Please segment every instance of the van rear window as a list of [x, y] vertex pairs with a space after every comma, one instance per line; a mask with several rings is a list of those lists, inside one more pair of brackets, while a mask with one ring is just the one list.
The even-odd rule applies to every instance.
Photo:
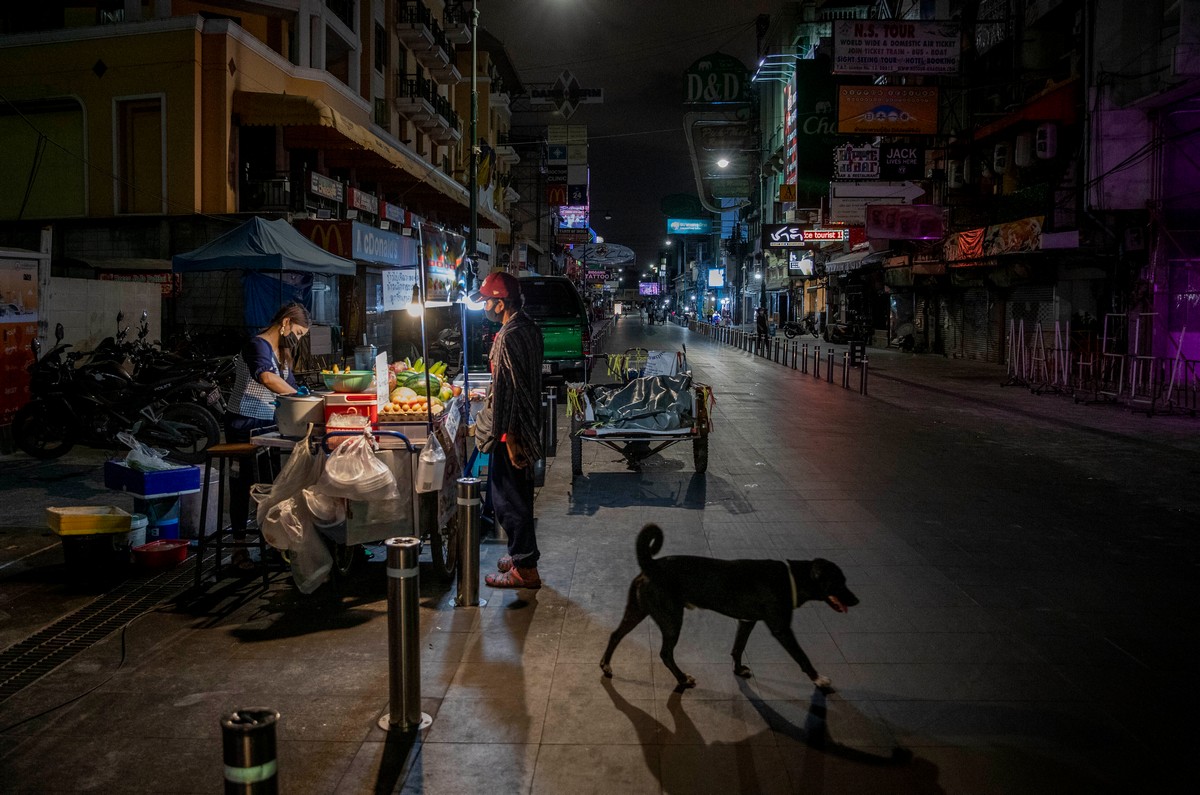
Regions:
[[542, 282], [529, 280], [521, 280], [521, 288], [524, 299], [524, 308], [527, 314], [536, 319], [567, 318], [579, 318], [583, 316], [582, 301], [574, 287], [570, 283], [559, 281]]

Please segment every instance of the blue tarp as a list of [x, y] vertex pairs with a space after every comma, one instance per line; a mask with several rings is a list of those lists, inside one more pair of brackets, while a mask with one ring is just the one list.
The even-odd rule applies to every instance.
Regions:
[[193, 251], [172, 257], [172, 267], [175, 272], [241, 270], [279, 272], [290, 271], [352, 276], [356, 271], [355, 262], [330, 253], [311, 242], [283, 219], [269, 221], [256, 217]]

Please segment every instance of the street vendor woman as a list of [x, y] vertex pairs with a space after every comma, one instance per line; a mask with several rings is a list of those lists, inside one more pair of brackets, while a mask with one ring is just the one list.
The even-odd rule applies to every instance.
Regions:
[[[248, 340], [235, 359], [235, 379], [225, 418], [226, 443], [248, 442], [253, 431], [275, 424], [275, 400], [277, 395], [294, 395], [298, 388], [293, 373], [293, 351], [312, 325], [306, 308], [296, 302], [281, 306], [266, 329]], [[252, 473], [235, 469], [230, 475], [230, 521], [236, 539], [244, 538], [249, 512], [249, 496], [253, 478]], [[245, 567], [248, 560], [244, 549], [234, 549], [234, 566]]]
[[508, 553], [498, 560], [498, 573], [486, 575], [485, 582], [495, 588], [540, 588], [541, 582], [537, 567], [540, 555], [535, 536], [534, 510], [534, 463], [543, 457], [541, 433], [541, 383], [543, 356], [543, 337], [540, 329], [522, 309], [523, 301], [519, 281], [507, 272], [492, 272], [470, 299], [482, 303], [488, 320], [502, 324], [493, 341], [491, 353], [493, 427], [496, 443], [490, 452], [489, 475], [489, 495], [496, 518], [508, 537]]

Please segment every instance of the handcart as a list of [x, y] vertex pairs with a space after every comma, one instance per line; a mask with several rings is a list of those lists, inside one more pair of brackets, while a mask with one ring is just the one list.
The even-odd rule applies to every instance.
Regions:
[[[455, 429], [456, 444], [452, 444], [443, 421], [433, 423], [433, 430], [447, 457], [441, 488], [433, 492], [417, 492], [415, 478], [420, 454], [426, 443], [428, 425], [419, 422], [390, 424], [398, 430], [383, 429], [369, 431], [377, 446], [376, 455], [389, 467], [401, 490], [400, 499], [377, 502], [348, 501], [345, 521], [316, 527], [329, 546], [337, 574], [346, 578], [367, 555], [364, 547], [397, 536], [417, 536], [428, 545], [433, 572], [447, 582], [453, 577], [457, 563], [457, 478], [461, 470], [460, 447], [466, 429], [460, 426]], [[289, 451], [299, 442], [272, 432], [253, 436], [252, 444]], [[339, 442], [364, 433], [360, 429], [333, 430], [312, 442], [330, 452]]]
[[[601, 385], [584, 385], [570, 388], [568, 395], [568, 412], [571, 417], [571, 457], [572, 481], [583, 474], [582, 447], [584, 442], [596, 442], [613, 450], [622, 456], [630, 469], [640, 469], [641, 462], [669, 447], [682, 442], [692, 442], [694, 470], [702, 475], [708, 468], [708, 437], [712, 430], [711, 413], [712, 391], [709, 386], [691, 381], [690, 373], [684, 373], [687, 379], [685, 409], [681, 412], [682, 426], [666, 430], [650, 430], [608, 426], [603, 422], [588, 418], [591, 399], [597, 394], [596, 390], [622, 389], [623, 384]], [[638, 380], [657, 376], [638, 376]], [[637, 379], [630, 378], [626, 385]]]
[[623, 383], [629, 383], [632, 379], [649, 375], [669, 375], [688, 371], [685, 346], [678, 352], [651, 351], [645, 348], [628, 348], [623, 353], [603, 354], [607, 361], [607, 372], [610, 378], [618, 379]]

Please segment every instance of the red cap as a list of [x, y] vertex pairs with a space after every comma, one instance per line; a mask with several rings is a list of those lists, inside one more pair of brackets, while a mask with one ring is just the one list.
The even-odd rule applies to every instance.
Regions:
[[520, 287], [517, 279], [509, 273], [495, 270], [486, 277], [478, 290], [468, 297], [474, 302], [481, 302], [491, 298], [511, 298], [520, 295]]

